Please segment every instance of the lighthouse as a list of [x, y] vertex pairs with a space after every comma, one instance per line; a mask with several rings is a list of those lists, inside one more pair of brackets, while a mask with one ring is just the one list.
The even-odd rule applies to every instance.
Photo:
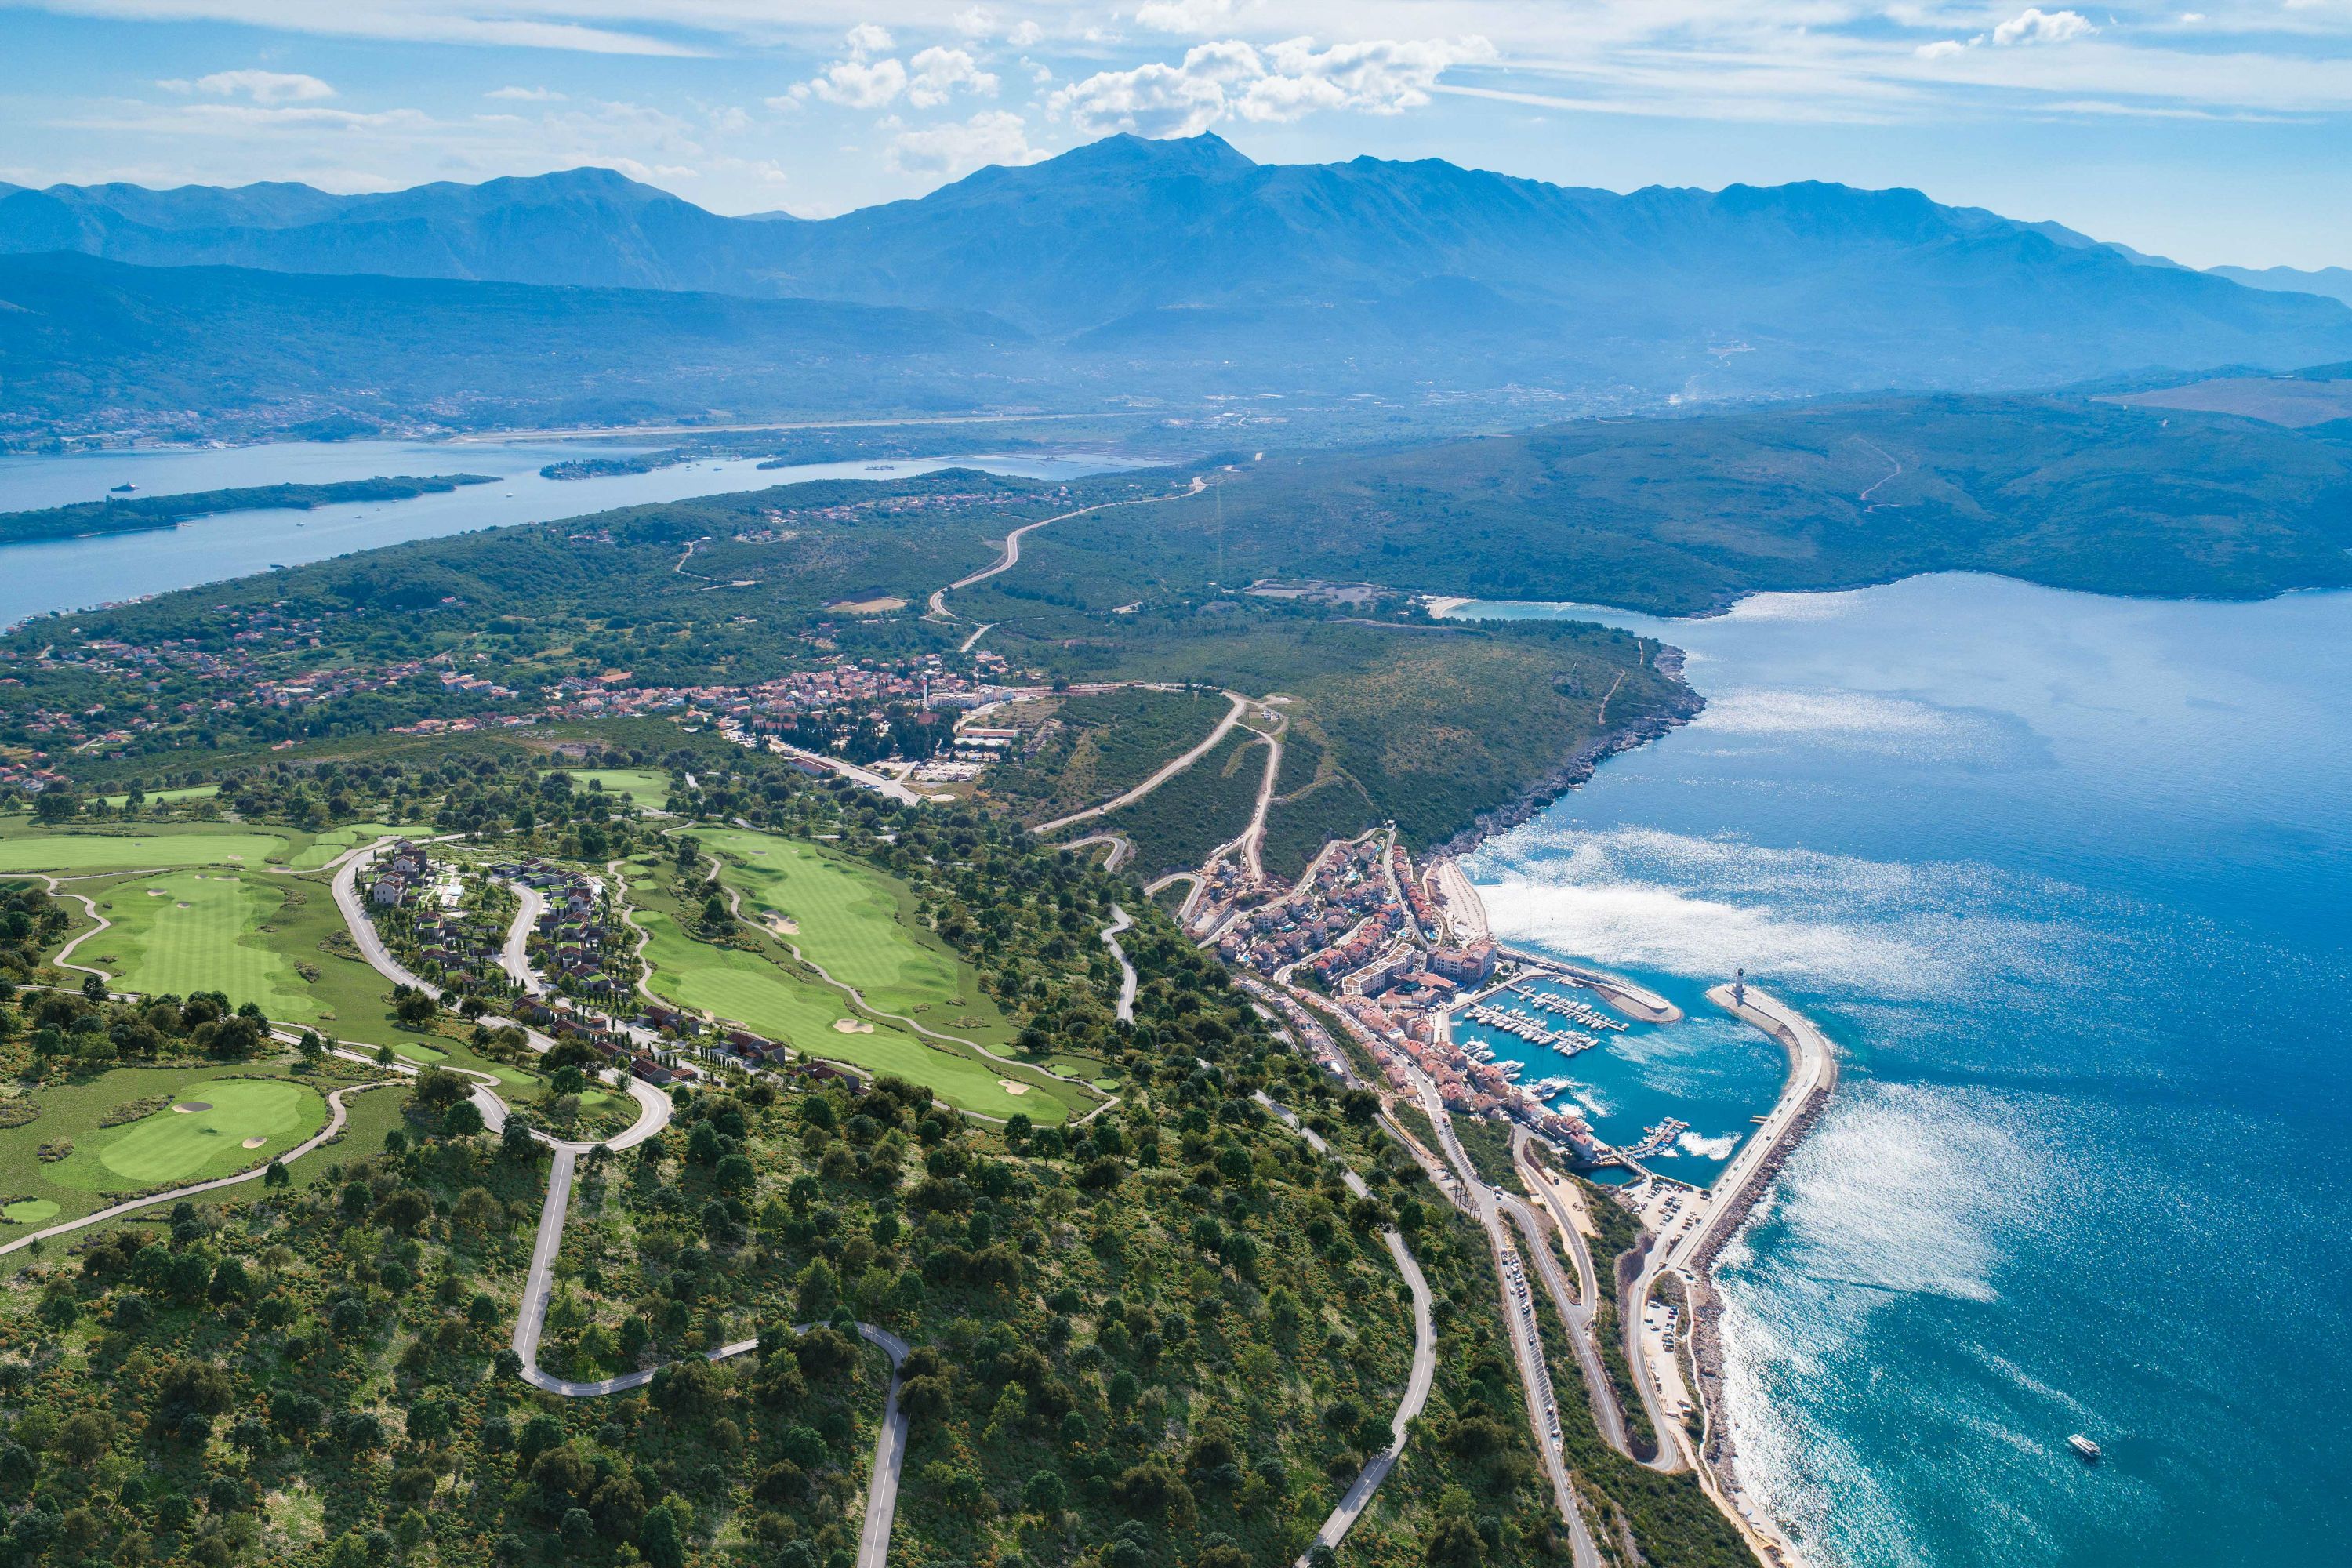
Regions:
[[1737, 968], [1733, 994], [1735, 1007], [1745, 1006], [1744, 966]]

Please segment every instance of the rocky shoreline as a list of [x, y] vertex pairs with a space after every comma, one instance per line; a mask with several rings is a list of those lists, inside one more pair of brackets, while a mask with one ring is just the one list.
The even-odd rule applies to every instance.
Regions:
[[1696, 718], [1706, 708], [1705, 699], [1680, 678], [1685, 656], [1682, 649], [1661, 644], [1653, 667], [1679, 683], [1675, 704], [1662, 711], [1645, 714], [1627, 725], [1598, 734], [1570, 752], [1559, 763], [1506, 804], [1477, 815], [1470, 825], [1429, 852], [1427, 860], [1465, 857], [1475, 851], [1486, 838], [1526, 824], [1573, 789], [1589, 781], [1601, 763], [1612, 756], [1646, 745]]
[[1829, 1088], [1815, 1089], [1790, 1124], [1789, 1134], [1757, 1170], [1717, 1236], [1694, 1261], [1689, 1287], [1692, 1351], [1696, 1372], [1696, 1394], [1706, 1414], [1705, 1447], [1700, 1456], [1727, 1495], [1735, 1489], [1736, 1447], [1726, 1415], [1720, 1326], [1723, 1308], [1713, 1280], [1713, 1268], [1725, 1247], [1737, 1237], [1765, 1191], [1770, 1187], [1790, 1156], [1800, 1148], [1829, 1102]]

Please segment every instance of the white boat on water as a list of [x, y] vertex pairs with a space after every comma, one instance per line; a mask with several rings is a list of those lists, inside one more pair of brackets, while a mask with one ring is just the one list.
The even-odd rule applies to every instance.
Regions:
[[2102, 1458], [2102, 1452], [2098, 1445], [2084, 1435], [2077, 1433], [2070, 1436], [2066, 1442], [2077, 1457], [2086, 1462], [2098, 1462]]

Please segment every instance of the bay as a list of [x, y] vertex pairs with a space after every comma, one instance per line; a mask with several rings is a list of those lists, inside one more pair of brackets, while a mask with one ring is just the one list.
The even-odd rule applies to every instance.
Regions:
[[[2301, 595], [2258, 604], [2153, 603], [2091, 597], [1980, 576], [1936, 575], [1850, 594], [1759, 596], [1714, 619], [1667, 622], [1595, 607], [1470, 605], [1461, 614], [1596, 618], [1688, 649], [1687, 676], [1709, 703], [1696, 722], [1604, 764], [1590, 784], [1467, 862], [1503, 935], [1643, 976], [1703, 1016], [1699, 990], [1739, 966], [1822, 1023], [1849, 1063], [1833, 1101], [1721, 1267], [1733, 1429], [1746, 1478], [1817, 1563], [1848, 1568], [2271, 1563], [2342, 1560], [2338, 1516], [2352, 1474], [2336, 1424], [2352, 1384], [2352, 595]], [[2083, 1466], [2063, 1445], [2078, 1430], [2104, 1446], [2104, 1464]], [[1718, 1070], [1744, 1084], [1754, 1061], [1727, 1046]]]
[[118, 484], [134, 484], [142, 495], [164, 495], [281, 483], [320, 483], [395, 475], [489, 474], [497, 482], [394, 501], [367, 501], [318, 508], [221, 513], [161, 530], [0, 545], [0, 626], [13, 626], [33, 616], [142, 596], [386, 545], [488, 528], [551, 521], [610, 509], [821, 479], [887, 479], [961, 466], [1036, 479], [1071, 478], [1142, 464], [1137, 459], [1094, 454], [972, 456], [810, 464], [762, 469], [757, 458], [696, 461], [646, 472], [558, 481], [541, 477], [543, 465], [581, 458], [635, 455], [648, 447], [572, 442], [375, 442], [278, 444], [198, 449], [142, 449], [0, 456], [0, 512], [100, 500]]

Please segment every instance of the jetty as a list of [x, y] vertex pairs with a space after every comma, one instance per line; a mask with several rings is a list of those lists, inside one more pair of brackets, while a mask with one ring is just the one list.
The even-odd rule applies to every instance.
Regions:
[[1630, 1289], [1623, 1322], [1640, 1325], [1660, 1277], [1670, 1272], [1681, 1278], [1692, 1308], [1685, 1317], [1693, 1343], [1701, 1430], [1695, 1442], [1679, 1425], [1659, 1421], [1658, 1379], [1635, 1332], [1628, 1331], [1626, 1348], [1637, 1385], [1675, 1462], [1664, 1468], [1694, 1464], [1702, 1485], [1741, 1527], [1765, 1561], [1784, 1563], [1799, 1561], [1794, 1547], [1738, 1482], [1727, 1423], [1723, 1419], [1720, 1348], [1715, 1334], [1722, 1310], [1707, 1276], [1712, 1264], [1824, 1106], [1838, 1077], [1836, 1057], [1827, 1038], [1802, 1015], [1751, 984], [1722, 984], [1706, 992], [1710, 1002], [1770, 1036], [1787, 1053], [1790, 1068], [1780, 1096], [1698, 1203], [1693, 1204], [1654, 1241], [1642, 1272]]

